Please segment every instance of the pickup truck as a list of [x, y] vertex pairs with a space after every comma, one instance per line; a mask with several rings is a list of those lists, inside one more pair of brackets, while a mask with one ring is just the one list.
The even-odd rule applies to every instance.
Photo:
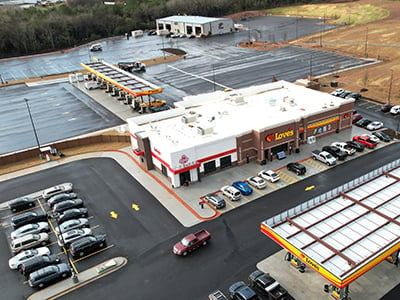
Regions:
[[249, 285], [255, 290], [264, 296], [268, 297], [268, 299], [280, 300], [289, 299], [289, 295], [285, 288], [280, 285], [278, 281], [277, 281], [267, 273], [265, 273], [259, 270], [256, 270], [249, 275]]
[[195, 233], [190, 234], [186, 236], [179, 242], [174, 245], [173, 249], [173, 253], [177, 255], [185, 256], [190, 252], [196, 249], [201, 246], [205, 246], [211, 238], [211, 234], [207, 231], [203, 229]]
[[352, 156], [357, 151], [346, 143], [344, 142], [335, 142], [330, 145], [334, 146], [347, 153], [348, 156]]
[[325, 151], [314, 150], [311, 152], [313, 160], [318, 160], [330, 166], [335, 165], [336, 163], [336, 158], [334, 157], [329, 153]]

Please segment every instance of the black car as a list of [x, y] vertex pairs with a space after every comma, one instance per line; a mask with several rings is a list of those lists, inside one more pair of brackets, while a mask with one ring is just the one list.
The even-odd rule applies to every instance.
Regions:
[[355, 125], [360, 127], [364, 128], [372, 122], [372, 121], [368, 119], [363, 118], [361, 119], [355, 123]]
[[99, 235], [95, 236], [88, 236], [81, 238], [78, 240], [71, 243], [70, 246], [69, 250], [71, 254], [74, 258], [82, 257], [86, 255], [90, 254], [107, 246], [105, 235]]
[[293, 172], [297, 174], [298, 175], [304, 175], [306, 172], [306, 167], [303, 165], [297, 162], [293, 162], [286, 165], [288, 170]]
[[383, 104], [381, 107], [381, 111], [387, 113], [385, 112], [390, 112], [390, 111], [393, 106], [393, 105], [386, 103], [387, 104]]
[[249, 275], [249, 285], [258, 293], [266, 298], [271, 299], [284, 299], [288, 296], [288, 292], [272, 277], [270, 275], [259, 270], [256, 270]]
[[27, 224], [40, 222], [47, 221], [47, 216], [42, 212], [38, 212], [31, 211], [23, 213], [22, 213], [15, 216], [11, 218], [11, 223], [12, 225], [15, 229], [22, 226]]
[[23, 197], [21, 198], [15, 199], [8, 202], [8, 206], [11, 211], [11, 212], [15, 213], [16, 212], [22, 211], [35, 206], [35, 200], [31, 198], [27, 197]]
[[52, 207], [56, 204], [66, 200], [69, 200], [77, 198], [77, 194], [75, 193], [61, 193], [63, 194], [59, 194], [52, 197], [47, 200], [47, 203]]
[[346, 144], [353, 148], [358, 152], [360, 152], [364, 151], [365, 147], [364, 145], [356, 141], [346, 141]]
[[386, 142], [390, 142], [391, 141], [391, 137], [385, 133], [381, 131], [376, 131], [372, 133], [373, 135], [377, 137], [382, 141]]
[[322, 151], [325, 151], [329, 153], [337, 159], [342, 161], [346, 159], [347, 155], [347, 153], [343, 151], [339, 148], [334, 146], [328, 145], [329, 146], [324, 146], [322, 149]]
[[362, 99], [360, 98], [362, 97], [360, 93], [350, 93], [350, 94], [345, 97], [348, 98], [352, 98], [356, 100]]
[[21, 273], [22, 274], [27, 277], [33, 272], [37, 270], [48, 266], [51, 265], [59, 264], [61, 261], [60, 257], [59, 257], [55, 255], [42, 255], [44, 256], [39, 256], [32, 259], [24, 263], [22, 263], [19, 269]]
[[53, 208], [54, 212], [58, 212], [60, 213], [69, 209], [76, 208], [80, 208], [84, 206], [83, 204], [83, 200], [81, 199], [73, 199], [69, 200], [66, 200], [55, 204]]
[[215, 193], [210, 193], [205, 196], [205, 200], [209, 203], [211, 203], [214, 207], [218, 209], [218, 208], [222, 208], [226, 206], [225, 200], [217, 194]]
[[246, 285], [243, 281], [240, 281], [233, 284], [229, 287], [229, 295], [231, 299], [238, 300], [258, 300], [259, 298], [256, 292], [250, 287]]
[[347, 97], [351, 94], [353, 93], [349, 91], [345, 91], [341, 93], [338, 95], [338, 96], [342, 98], [346, 98]]
[[31, 273], [28, 281], [29, 285], [34, 288], [42, 288], [50, 284], [71, 276], [71, 270], [69, 266], [64, 263], [59, 264], [47, 266]]
[[64, 211], [57, 219], [57, 220], [60, 224], [68, 220], [80, 218], [86, 218], [88, 215], [88, 210], [85, 208], [74, 208]]

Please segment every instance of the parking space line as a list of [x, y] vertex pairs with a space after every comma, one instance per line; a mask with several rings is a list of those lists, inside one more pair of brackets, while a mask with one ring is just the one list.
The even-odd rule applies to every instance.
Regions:
[[[114, 245], [112, 244], [108, 246], [92, 253], [88, 255], [82, 257], [78, 259], [71, 261], [73, 260], [69, 260], [72, 262], [70, 263], [75, 263], [87, 258], [104, 251], [109, 249], [113, 247]], [[74, 269], [77, 275], [78, 274], [79, 274], [75, 267], [74, 268]]]
[[260, 189], [254, 188], [253, 187], [253, 191], [262, 196], [265, 194], [263, 193], [262, 193]]
[[232, 207], [233, 209], [237, 207], [236, 206], [235, 207], [231, 201], [225, 201], [227, 205], [228, 203], [230, 207], [231, 205], [231, 209]]

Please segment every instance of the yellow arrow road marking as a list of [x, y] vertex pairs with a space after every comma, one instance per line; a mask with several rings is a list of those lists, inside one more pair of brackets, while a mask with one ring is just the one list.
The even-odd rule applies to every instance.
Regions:
[[110, 214], [111, 217], [115, 219], [119, 218], [118, 217], [118, 213], [117, 213], [113, 211], [111, 211]]
[[306, 186], [305, 191], [308, 191], [313, 189], [316, 187], [313, 185], [307, 187]]
[[134, 203], [133, 203], [131, 207], [132, 207], [132, 209], [136, 210], [134, 211], [139, 211], [140, 209], [138, 205]]

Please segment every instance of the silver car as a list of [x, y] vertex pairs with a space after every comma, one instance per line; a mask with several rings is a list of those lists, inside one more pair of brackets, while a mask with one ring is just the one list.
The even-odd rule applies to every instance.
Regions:
[[64, 184], [57, 185], [44, 190], [42, 194], [43, 199], [48, 199], [51, 197], [61, 193], [67, 193], [72, 191], [72, 187], [73, 187], [72, 183], [62, 183]]
[[77, 229], [71, 230], [58, 236], [58, 245], [61, 247], [65, 247], [63, 246], [69, 247], [70, 244], [74, 241], [83, 237], [90, 235], [92, 235], [92, 230], [88, 228], [83, 228], [81, 229]]
[[37, 222], [39, 223], [28, 224], [21, 227], [17, 229], [10, 234], [11, 239], [15, 239], [23, 236], [28, 234], [32, 234], [45, 232], [49, 232], [50, 228], [48, 222]]
[[80, 218], [78, 219], [72, 219], [62, 223], [61, 225], [55, 228], [57, 234], [63, 233], [67, 233], [65, 232], [75, 229], [87, 228], [90, 227], [89, 222], [89, 220], [85, 218]]

